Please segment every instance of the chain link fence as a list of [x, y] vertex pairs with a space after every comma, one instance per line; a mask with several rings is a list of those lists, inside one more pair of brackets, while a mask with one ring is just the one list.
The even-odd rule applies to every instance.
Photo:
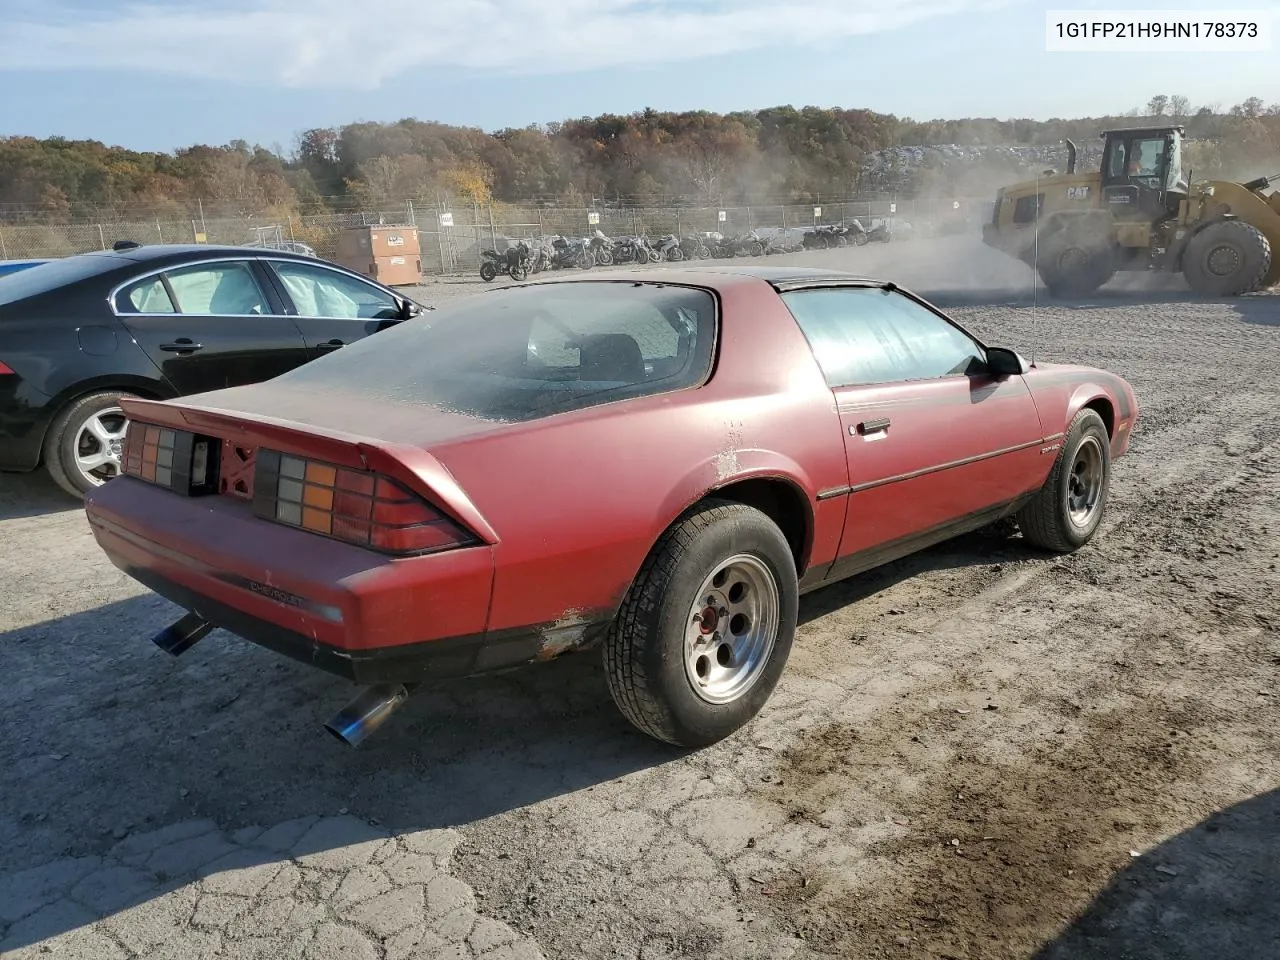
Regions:
[[418, 230], [424, 276], [466, 275], [478, 271], [483, 249], [504, 249], [509, 241], [544, 236], [587, 237], [598, 229], [608, 236], [686, 237], [711, 232], [732, 236], [752, 231], [806, 230], [818, 225], [859, 220], [866, 229], [890, 219], [898, 232], [905, 223], [914, 237], [956, 232], [975, 235], [992, 211], [992, 200], [957, 199], [853, 200], [807, 204], [716, 207], [675, 206], [611, 208], [526, 207], [504, 203], [443, 205], [435, 202], [406, 200], [377, 209], [345, 213], [288, 217], [275, 222], [256, 217], [136, 220], [94, 223], [58, 224], [0, 222], [0, 259], [52, 258], [108, 249], [119, 239], [143, 243], [276, 244], [285, 241], [306, 243], [323, 259], [335, 257], [338, 235], [346, 229], [370, 225], [415, 226]]

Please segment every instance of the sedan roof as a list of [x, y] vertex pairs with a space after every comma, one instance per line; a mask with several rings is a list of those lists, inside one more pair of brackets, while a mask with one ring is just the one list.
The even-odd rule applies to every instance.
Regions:
[[192, 244], [147, 244], [117, 250], [93, 251], [84, 255], [98, 257], [115, 258], [123, 261], [146, 262], [170, 258], [180, 258], [184, 255], [191, 254], [222, 256], [234, 256], [257, 257], [269, 255], [312, 262], [312, 257], [285, 250], [239, 245]]

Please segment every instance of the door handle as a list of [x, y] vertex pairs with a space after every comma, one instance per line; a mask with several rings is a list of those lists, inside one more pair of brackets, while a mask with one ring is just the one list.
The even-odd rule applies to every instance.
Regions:
[[176, 342], [160, 344], [159, 349], [166, 352], [185, 353], [189, 353], [201, 350], [203, 345], [195, 342], [188, 338], [180, 338]]
[[882, 418], [878, 419], [863, 421], [858, 423], [856, 428], [857, 432], [864, 435], [877, 432], [887, 431], [891, 422], [889, 418]]
[[343, 340], [335, 338], [320, 344], [319, 344], [317, 348], [323, 350], [331, 350], [339, 348], [346, 344]]

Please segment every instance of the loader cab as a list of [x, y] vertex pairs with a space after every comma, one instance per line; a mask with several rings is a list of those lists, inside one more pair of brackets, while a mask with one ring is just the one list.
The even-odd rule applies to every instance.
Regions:
[[1179, 203], [1186, 195], [1187, 185], [1183, 179], [1181, 149], [1184, 133], [1182, 126], [1171, 127], [1118, 129], [1103, 132], [1104, 146], [1101, 176], [1103, 200], [1108, 209], [1119, 219], [1154, 221], [1177, 212]]

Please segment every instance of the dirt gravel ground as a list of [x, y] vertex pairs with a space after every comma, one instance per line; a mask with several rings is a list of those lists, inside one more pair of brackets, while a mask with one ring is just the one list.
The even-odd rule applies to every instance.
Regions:
[[[1005, 531], [975, 534], [807, 597], [791, 666], [767, 712], [737, 737], [701, 753], [674, 753], [633, 732], [612, 707], [595, 657], [579, 656], [521, 674], [424, 691], [358, 752], [329, 739], [320, 726], [351, 692], [346, 685], [218, 632], [176, 661], [147, 642], [177, 612], [114, 570], [94, 545], [80, 510], [40, 477], [0, 477], [0, 714], [0, 957], [535, 958], [858, 958], [1240, 960], [1280, 956], [1280, 602], [1280, 295], [1197, 304], [1172, 283], [1031, 308], [1029, 274], [962, 241], [922, 241], [779, 258], [888, 276], [932, 294], [988, 339], [1048, 359], [1102, 364], [1131, 379], [1143, 407], [1131, 454], [1116, 463], [1109, 516], [1094, 543], [1066, 559], [1033, 553]], [[427, 303], [477, 292], [479, 282], [429, 283], [418, 292]]]

